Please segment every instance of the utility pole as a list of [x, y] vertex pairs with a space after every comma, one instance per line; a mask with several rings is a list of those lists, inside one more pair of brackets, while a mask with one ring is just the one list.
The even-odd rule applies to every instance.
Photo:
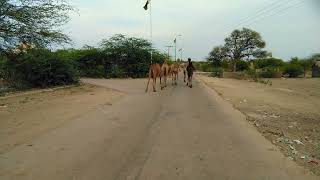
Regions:
[[[153, 42], [153, 35], [152, 20], [152, 5], [151, 0], [148, 0], [150, 4], [150, 33], [151, 45]], [[151, 48], [151, 65], [153, 62], [153, 51]]]
[[174, 47], [172, 46], [164, 46], [168, 48], [168, 55], [167, 53], [168, 57], [168, 61], [170, 58], [170, 48]]

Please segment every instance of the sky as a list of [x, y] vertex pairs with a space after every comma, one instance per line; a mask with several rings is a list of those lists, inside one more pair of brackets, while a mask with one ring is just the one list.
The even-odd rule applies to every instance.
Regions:
[[[154, 47], [163, 52], [167, 52], [166, 45], [173, 45], [173, 41], [176, 35], [183, 35], [177, 38], [177, 49], [183, 48], [183, 59], [190, 57], [195, 60], [205, 60], [211, 50], [216, 46], [223, 45], [225, 38], [235, 29], [246, 27], [254, 30], [260, 33], [267, 44], [266, 49], [272, 53], [274, 57], [281, 58], [288, 61], [291, 57], [307, 57], [315, 53], [320, 53], [320, 0], [152, 0], [152, 12], [153, 36], [152, 40]], [[63, 27], [64, 32], [73, 38], [73, 47], [79, 48], [85, 45], [98, 46], [102, 39], [109, 38], [116, 34], [122, 34], [141, 38], [150, 39], [150, 12], [143, 9], [146, 0], [70, 0], [70, 3], [76, 8], [78, 13], [72, 13], [70, 22]], [[170, 55], [174, 55], [174, 50], [171, 48]]]

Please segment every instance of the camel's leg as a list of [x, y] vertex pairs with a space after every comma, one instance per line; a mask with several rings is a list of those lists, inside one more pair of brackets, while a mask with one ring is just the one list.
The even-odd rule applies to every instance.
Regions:
[[164, 74], [165, 78], [165, 87], [167, 87], [167, 80], [168, 74], [168, 70], [166, 68], [165, 72], [165, 76]]
[[148, 92], [148, 88], [150, 80], [150, 77], [148, 80], [147, 86], [145, 92]]
[[172, 85], [174, 85], [174, 74], [170, 75], [172, 76]]
[[191, 75], [190, 80], [189, 87], [192, 88], [192, 81], [193, 75]]
[[151, 68], [149, 71], [149, 76], [147, 86], [145, 92], [148, 92], [148, 89], [151, 77]]
[[155, 89], [156, 81], [156, 77], [153, 77], [153, 92], [156, 92], [156, 87]]
[[176, 78], [175, 83], [177, 85], [178, 78], [178, 74], [176, 74]]
[[164, 75], [164, 87], [167, 87], [167, 77], [168, 79], [167, 75]]

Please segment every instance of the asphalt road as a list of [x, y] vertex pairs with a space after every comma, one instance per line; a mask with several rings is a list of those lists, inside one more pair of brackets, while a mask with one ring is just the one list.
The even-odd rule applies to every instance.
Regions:
[[119, 180], [125, 179], [132, 180], [156, 180], [160, 179], [168, 180], [301, 180], [318, 179], [281, 154], [279, 150], [262, 136], [257, 130], [246, 121], [245, 116], [219, 97], [215, 92], [196, 81], [193, 89], [187, 88], [180, 80], [177, 87], [169, 85], [165, 91], [144, 93], [146, 80], [99, 80], [85, 79], [86, 82], [120, 90], [128, 94], [112, 106], [105, 105], [91, 111], [84, 116], [77, 118], [61, 127], [46, 133], [34, 139], [31, 146], [23, 145], [17, 147], [9, 152], [0, 155], [0, 180], [7, 180], [19, 179], [24, 180]]

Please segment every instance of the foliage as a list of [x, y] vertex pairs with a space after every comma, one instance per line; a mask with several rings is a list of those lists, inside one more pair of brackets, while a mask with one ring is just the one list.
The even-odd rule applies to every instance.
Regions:
[[214, 68], [212, 69], [212, 73], [211, 76], [214, 77], [223, 77], [223, 68], [219, 67]]
[[235, 70], [240, 71], [244, 71], [249, 69], [249, 63], [245, 61], [241, 60], [240, 60], [236, 62], [236, 67], [237, 69]]
[[[294, 76], [294, 77], [298, 77], [299, 75], [304, 74], [304, 77], [306, 77], [306, 72], [309, 70], [311, 70], [313, 62], [312, 60], [312, 56], [310, 59], [299, 59], [298, 57], [294, 57], [293, 59], [292, 57], [289, 63], [288, 67], [286, 67], [286, 70], [290, 69], [290, 73], [291, 71]], [[295, 73], [298, 73], [298, 75], [295, 75]], [[302, 74], [301, 72], [302, 70]]]
[[271, 67], [265, 67], [263, 71], [259, 73], [259, 77], [264, 78], [277, 78], [281, 77], [281, 75], [277, 68]]
[[284, 66], [285, 64], [283, 60], [282, 59], [272, 58], [266, 58], [262, 59], [256, 59], [253, 61], [255, 66], [255, 68], [260, 69], [272, 67], [275, 68], [280, 68]]
[[288, 77], [294, 78], [298, 77], [304, 73], [303, 67], [298, 64], [292, 63], [288, 63], [284, 68], [284, 74], [288, 74], [290, 76]]
[[242, 30], [234, 30], [229, 37], [225, 38], [225, 45], [216, 47], [209, 53], [207, 60], [215, 64], [220, 65], [226, 58], [233, 66], [233, 71], [236, 71], [238, 69], [243, 69], [243, 67], [239, 68], [236, 67], [238, 64], [243, 65], [245, 64], [241, 62], [239, 64], [238, 61], [247, 60], [251, 59], [254, 57], [259, 58], [263, 58], [272, 55], [263, 49], [266, 45], [265, 41], [262, 39], [261, 35], [257, 32], [247, 28], [243, 28]]
[[1, 67], [1, 74], [4, 79], [13, 86], [17, 88], [34, 87], [45, 87], [59, 85], [64, 85], [79, 82], [78, 74], [75, 65], [72, 61], [66, 60], [58, 57], [56, 54], [44, 49], [33, 49], [28, 52], [21, 54], [14, 60], [2, 60]]
[[153, 52], [153, 63], [161, 63], [165, 59], [166, 55], [160, 53], [152, 49], [152, 46], [150, 42], [144, 39], [137, 38], [133, 37], [127, 37], [123, 35], [119, 34], [107, 39], [103, 40], [101, 44], [102, 50], [102, 56], [104, 57], [105, 61], [106, 72], [106, 76], [111, 78], [116, 77], [131, 77], [136, 78], [141, 77], [145, 77], [148, 72], [149, 67], [150, 63], [151, 49]]
[[255, 71], [257, 70], [251, 69], [250, 69], [246, 71], [246, 75], [247, 75], [251, 78], [255, 80], [257, 80], [259, 78], [259, 74]]
[[16, 46], [21, 43], [26, 43], [31, 44], [37, 46], [44, 47], [50, 44], [55, 43], [63, 43], [71, 41], [59, 28], [67, 22], [69, 21], [69, 17], [68, 13], [74, 9], [64, 0], [14, 0], [16, 1], [8, 0], [2, 0], [0, 3], [0, 25], [1, 23], [0, 32], [0, 51], [8, 48], [12, 48]]
[[262, 57], [266, 57], [268, 54], [266, 51], [262, 50], [266, 45], [265, 41], [263, 41], [261, 36], [258, 32], [245, 28], [241, 29], [243, 30], [236, 30], [232, 32], [230, 36], [225, 39], [225, 43], [224, 47], [226, 55], [226, 56], [230, 58], [234, 65], [234, 66], [233, 70], [236, 71], [236, 62], [245, 58], [258, 57], [258, 58]]
[[213, 68], [211, 64], [212, 63], [206, 62], [199, 62], [193, 61], [193, 64], [198, 71], [207, 72], [212, 72]]
[[317, 54], [313, 54], [309, 59], [309, 60], [314, 61], [320, 61], [320, 53], [315, 53]]
[[208, 58], [207, 56], [207, 61], [211, 63], [214, 67], [221, 67], [224, 59], [226, 58], [225, 51], [223, 46], [218, 46], [216, 47], [210, 52]]

